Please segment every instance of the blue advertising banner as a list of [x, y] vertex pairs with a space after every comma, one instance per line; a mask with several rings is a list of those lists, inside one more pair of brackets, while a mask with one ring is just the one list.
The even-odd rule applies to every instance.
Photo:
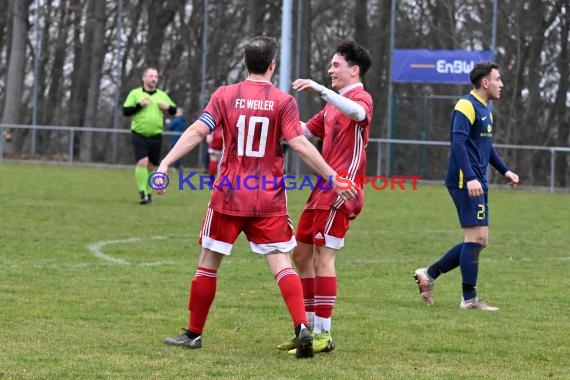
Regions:
[[434, 83], [457, 84], [470, 84], [469, 74], [475, 63], [492, 60], [493, 55], [492, 51], [437, 50], [417, 49], [394, 49], [393, 54], [393, 66], [392, 82], [399, 82]]

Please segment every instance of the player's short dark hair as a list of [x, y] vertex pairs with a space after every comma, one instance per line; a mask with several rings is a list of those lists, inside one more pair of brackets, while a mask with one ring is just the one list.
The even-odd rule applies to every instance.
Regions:
[[351, 38], [346, 38], [338, 45], [336, 49], [336, 53], [344, 57], [348, 64], [351, 66], [357, 65], [360, 69], [360, 75], [362, 78], [371, 66], [371, 60], [370, 53], [362, 46], [358, 44]]
[[277, 42], [275, 38], [266, 36], [259, 36], [252, 39], [245, 47], [245, 62], [248, 72], [254, 74], [263, 74], [267, 71], [270, 64], [276, 57], [278, 48]]
[[481, 79], [490, 74], [493, 69], [499, 69], [498, 64], [493, 62], [482, 62], [475, 64], [473, 68], [470, 73], [470, 80], [473, 85], [478, 89], [481, 85]]

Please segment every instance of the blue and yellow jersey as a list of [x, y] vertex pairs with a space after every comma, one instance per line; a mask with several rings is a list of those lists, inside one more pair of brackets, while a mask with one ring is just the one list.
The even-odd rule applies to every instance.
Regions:
[[[459, 133], [467, 136], [467, 140], [465, 146], [471, 168], [475, 176], [480, 182], [485, 192], [488, 188], [488, 185], [486, 173], [491, 153], [492, 145], [493, 122], [492, 107], [484, 100], [472, 91], [457, 102], [452, 113], [451, 124], [451, 138], [453, 138], [453, 134]], [[452, 150], [450, 154], [449, 163], [445, 182], [446, 186], [461, 189], [466, 189], [466, 176], [460, 168], [457, 160]]]

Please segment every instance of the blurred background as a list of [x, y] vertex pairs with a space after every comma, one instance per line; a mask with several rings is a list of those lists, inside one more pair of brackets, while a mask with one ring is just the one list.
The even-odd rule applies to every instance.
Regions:
[[[159, 88], [167, 91], [175, 102], [185, 108], [190, 123], [199, 115], [212, 92], [219, 86], [243, 80], [245, 73], [242, 58], [244, 43], [258, 34], [275, 36], [289, 51], [286, 64], [288, 83], [298, 77], [309, 78], [330, 86], [327, 68], [338, 41], [349, 35], [371, 52], [373, 64], [365, 78], [365, 86], [375, 99], [374, 116], [368, 148], [368, 174], [421, 174], [423, 178], [441, 181], [445, 173], [448, 151], [450, 114], [457, 99], [471, 89], [470, 84], [394, 83], [390, 79], [392, 49], [489, 50], [499, 65], [505, 86], [500, 100], [494, 103], [494, 142], [510, 167], [520, 175], [524, 185], [565, 190], [570, 180], [570, 88], [570, 0], [360, 0], [347, 2], [282, 0], [161, 0], [0, 0], [0, 160], [30, 160], [109, 164], [133, 164], [129, 130], [130, 119], [122, 116], [121, 106], [128, 92], [141, 84], [142, 70], [149, 66], [157, 67], [160, 77]], [[323, 107], [319, 98], [295, 93], [303, 121]], [[184, 167], [202, 167], [202, 153], [198, 151], [185, 158]], [[295, 172], [304, 171], [293, 157], [289, 157], [289, 170]], [[280, 70], [274, 78], [276, 86], [284, 74]], [[165, 135], [164, 148], [168, 148], [169, 139]]]

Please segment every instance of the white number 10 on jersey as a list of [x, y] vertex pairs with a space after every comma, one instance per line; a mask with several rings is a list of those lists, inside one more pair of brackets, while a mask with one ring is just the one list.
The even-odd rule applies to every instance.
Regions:
[[[247, 129], [247, 138], [245, 133], [246, 127], [246, 115], [240, 115], [237, 123], [238, 133], [238, 156], [244, 156], [244, 144], [245, 146], [245, 156], [250, 157], [263, 157], [265, 154], [266, 143], [269, 123], [269, 118], [265, 117], [253, 116], [249, 118]], [[256, 129], [259, 124], [261, 125], [261, 131], [258, 150], [253, 150], [253, 141]]]

